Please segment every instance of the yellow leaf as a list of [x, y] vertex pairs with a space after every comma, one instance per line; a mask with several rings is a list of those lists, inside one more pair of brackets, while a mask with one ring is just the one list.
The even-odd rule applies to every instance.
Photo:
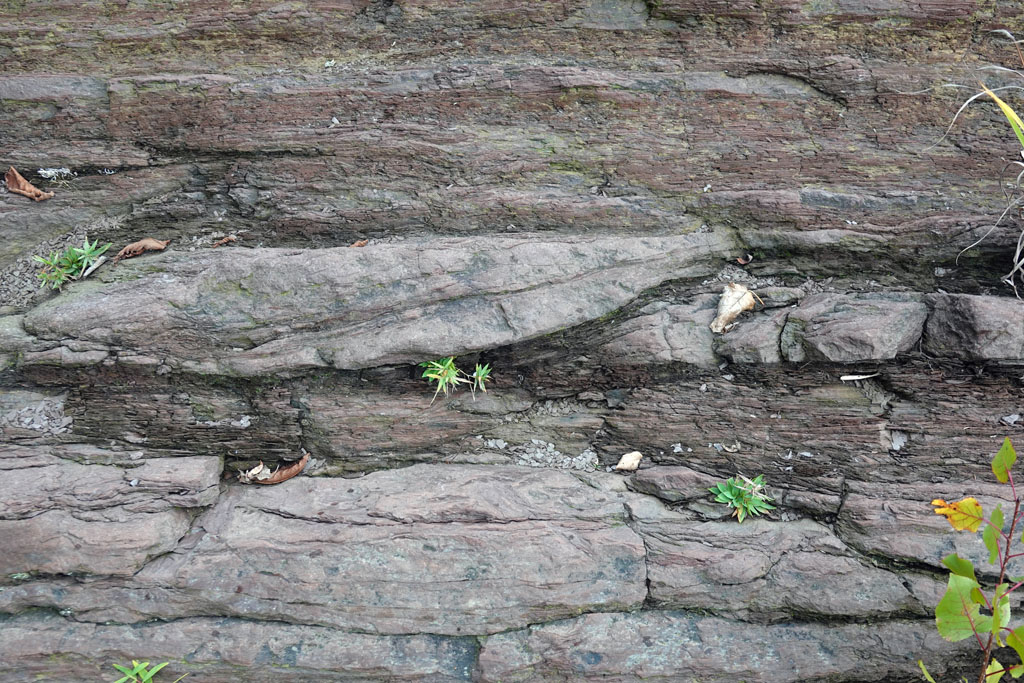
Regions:
[[997, 96], [983, 84], [981, 84], [984, 91], [995, 101], [1006, 117], [1020, 142], [1024, 147], [1024, 123], [1012, 108]]
[[982, 508], [976, 499], [971, 496], [958, 502], [948, 503], [942, 499], [936, 499], [931, 502], [936, 508], [934, 513], [945, 516], [955, 530], [968, 530], [975, 533], [984, 521], [984, 514]]

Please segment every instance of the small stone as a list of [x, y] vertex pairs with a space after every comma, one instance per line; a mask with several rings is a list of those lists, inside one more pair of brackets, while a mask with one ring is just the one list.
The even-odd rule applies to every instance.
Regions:
[[634, 471], [638, 469], [641, 460], [643, 456], [639, 451], [633, 451], [625, 454], [620, 458], [619, 462], [615, 465], [614, 469], [620, 471]]

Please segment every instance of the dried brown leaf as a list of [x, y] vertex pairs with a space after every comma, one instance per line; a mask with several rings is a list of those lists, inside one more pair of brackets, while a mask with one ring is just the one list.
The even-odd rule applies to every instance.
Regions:
[[171, 240], [159, 240], [149, 237], [140, 240], [132, 243], [120, 250], [114, 260], [115, 263], [120, 260], [133, 257], [148, 251], [164, 250]]
[[[259, 476], [263, 472], [257, 473], [256, 478], [252, 478], [251, 483], [262, 484], [276, 484], [287, 480], [294, 477], [303, 471], [310, 457], [308, 453], [304, 453], [301, 459], [287, 466], [279, 468], [266, 478]], [[261, 461], [260, 465], [266, 470]]]
[[216, 248], [237, 240], [236, 236], [231, 236], [229, 235], [217, 241], [212, 244], [212, 248]]
[[753, 259], [753, 255], [748, 253], [745, 257], [737, 257], [736, 262], [741, 265], [746, 265], [750, 263]]
[[38, 202], [54, 197], [54, 192], [43, 192], [23, 178], [12, 165], [4, 176], [8, 191], [28, 197]]
[[350, 248], [357, 247], [363, 247], [367, 245], [368, 244], [368, 240], [366, 239], [362, 239], [355, 242], [350, 245], [349, 244]]

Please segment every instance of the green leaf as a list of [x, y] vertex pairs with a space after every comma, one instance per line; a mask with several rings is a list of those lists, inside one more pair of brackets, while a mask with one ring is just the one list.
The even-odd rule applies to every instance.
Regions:
[[1003, 666], [993, 657], [990, 661], [985, 673], [985, 677], [986, 683], [997, 683], [1001, 679], [1005, 672]]
[[1024, 626], [1020, 626], [1007, 635], [1005, 639], [1007, 645], [1014, 649], [1021, 660], [1024, 661]]
[[977, 580], [973, 563], [969, 560], [962, 558], [956, 553], [952, 553], [942, 559], [942, 564], [945, 566], [954, 574], [968, 578], [977, 583]]
[[[960, 557], [958, 554], [954, 553], [943, 558], [942, 563], [954, 574], [965, 577], [977, 583], [977, 580], [974, 567], [971, 561]], [[984, 597], [979, 589], [975, 589], [971, 593], [973, 601], [979, 604], [985, 604]]]
[[980, 615], [980, 606], [972, 598], [972, 592], [980, 587], [977, 581], [951, 573], [948, 580], [948, 588], [936, 608], [936, 623], [940, 636], [952, 642], [956, 642], [971, 637], [977, 633], [990, 632], [993, 618]]
[[122, 673], [130, 675], [133, 674], [132, 669], [126, 666], [121, 665], [117, 664], [112, 664], [113, 667]]
[[1021, 677], [1024, 673], [1024, 665], [1018, 664], [1010, 666], [1008, 670], [1012, 677], [1016, 679]]
[[928, 671], [922, 660], [918, 660], [918, 663], [924, 677], [929, 683], [936, 683], [935, 681]]
[[999, 544], [999, 531], [1003, 526], [1004, 520], [1000, 503], [993, 511], [990, 520], [991, 524], [987, 524], [984, 529], [982, 538], [985, 546], [989, 551], [989, 563], [994, 564], [998, 561], [1000, 549]]
[[154, 676], [162, 669], [168, 665], [168, 661], [155, 666], [151, 670], [142, 672], [142, 680], [145, 682], [151, 681]]
[[993, 459], [991, 464], [993, 472], [1000, 483], [1008, 483], [1008, 472], [1013, 466], [1016, 461], [1017, 457], [1015, 450], [1009, 438], [1004, 438], [1004, 442]]

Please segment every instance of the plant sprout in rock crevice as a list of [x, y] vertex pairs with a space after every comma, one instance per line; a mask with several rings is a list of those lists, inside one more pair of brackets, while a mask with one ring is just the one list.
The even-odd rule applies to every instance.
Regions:
[[451, 356], [437, 360], [420, 363], [419, 367], [425, 368], [421, 377], [428, 380], [428, 383], [435, 383], [436, 387], [431, 404], [440, 392], [447, 397], [456, 390], [459, 384], [469, 384], [474, 397], [477, 390], [486, 393], [486, 382], [490, 381], [491, 368], [489, 364], [481, 365], [477, 363], [473, 373], [468, 374], [458, 368], [455, 364], [455, 357]]
[[54, 250], [49, 257], [33, 256], [34, 260], [43, 266], [37, 275], [44, 286], [49, 286], [54, 289], [60, 289], [68, 280], [80, 278], [95, 264], [103, 253], [109, 249], [111, 242], [100, 247], [97, 240], [90, 244], [86, 237], [82, 247], [69, 247], [62, 253]]
[[752, 480], [742, 475], [719, 483], [707, 490], [715, 494], [715, 501], [726, 505], [734, 509], [732, 516], [736, 516], [741, 524], [747, 516], [763, 514], [776, 508], [768, 503], [773, 500], [765, 491], [764, 476], [763, 473]]

